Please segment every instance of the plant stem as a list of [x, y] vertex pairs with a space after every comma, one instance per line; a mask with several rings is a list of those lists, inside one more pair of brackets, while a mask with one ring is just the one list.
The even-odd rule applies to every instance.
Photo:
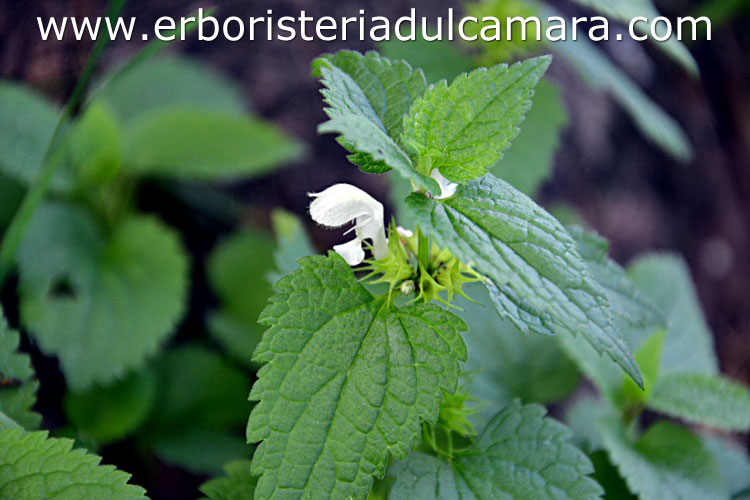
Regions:
[[[0, 246], [0, 289], [3, 286], [12, 267], [15, 255], [25, 232], [34, 213], [44, 198], [49, 187], [50, 182], [60, 163], [57, 148], [66, 134], [67, 130], [65, 126], [69, 118], [73, 117], [82, 101], [102, 52], [110, 40], [108, 35], [97, 39], [88, 57], [84, 68], [76, 83], [72, 93], [59, 117], [51, 139], [42, 158], [36, 178], [27, 192], [18, 210], [11, 221]], [[107, 10], [107, 16], [114, 22], [126, 4], [127, 0], [110, 0]]]

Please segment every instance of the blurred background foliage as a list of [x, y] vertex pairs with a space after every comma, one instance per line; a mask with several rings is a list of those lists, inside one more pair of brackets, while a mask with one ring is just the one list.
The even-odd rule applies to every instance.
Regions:
[[[4, 232], [45, 160], [58, 163], [50, 189], [28, 227], [16, 257], [16, 271], [1, 291], [6, 320], [23, 335], [0, 324], [0, 347], [19, 346], [32, 357], [0, 359], [0, 372], [22, 382], [20, 390], [0, 389], [0, 410], [26, 426], [51, 428], [55, 435], [68, 436], [126, 471], [156, 499], [194, 498], [199, 485], [210, 475], [240, 476], [253, 452], [243, 438], [250, 403], [246, 399], [257, 368], [249, 358], [263, 330], [255, 322], [277, 278], [295, 267], [294, 258], [330, 247], [337, 235], [312, 227], [306, 215], [308, 195], [338, 181], [356, 184], [388, 203], [388, 214], [398, 214], [404, 188], [390, 177], [361, 174], [331, 136], [317, 136], [315, 127], [326, 118], [309, 64], [318, 54], [344, 48], [374, 50], [423, 68], [429, 83], [478, 67], [549, 51], [557, 56], [515, 143], [492, 172], [540, 201], [566, 223], [591, 227], [611, 241], [610, 255], [624, 263], [649, 250], [673, 252], [637, 258], [627, 269], [636, 284], [655, 301], [671, 324], [660, 364], [670, 371], [715, 373], [720, 365], [729, 376], [750, 384], [750, 261], [741, 257], [750, 253], [750, 9], [743, 0], [625, 2], [493, 0], [461, 3], [449, 1], [318, 2], [286, 0], [272, 4], [277, 16], [305, 11], [313, 15], [350, 15], [360, 9], [396, 19], [414, 6], [422, 16], [442, 15], [449, 6], [480, 15], [592, 15], [596, 6], [613, 19], [628, 19], [646, 5], [669, 15], [710, 15], [714, 22], [713, 41], [682, 44], [593, 43], [509, 43], [388, 42], [373, 46], [359, 42], [198, 42], [194, 37], [131, 65], [142, 43], [116, 43], [107, 49], [96, 79], [74, 117], [64, 122], [65, 138], [50, 159], [43, 156], [92, 44], [85, 41], [40, 42], [35, 17], [102, 15], [107, 5], [99, 0], [41, 1], [32, 5], [0, 0], [0, 231]], [[520, 334], [512, 325], [498, 322], [478, 288], [472, 295], [480, 304], [462, 303], [471, 320], [465, 381], [478, 401], [477, 426], [513, 398], [550, 405], [557, 416], [571, 423], [577, 440], [590, 452], [599, 449], [583, 415], [597, 415], [601, 406], [580, 390], [581, 375], [556, 342]], [[749, 466], [741, 445], [707, 438], [731, 489]], [[130, 1], [125, 14], [150, 23], [162, 15], [188, 15], [200, 4]], [[268, 3], [217, 1], [217, 15], [262, 16]], [[619, 477], [599, 450], [592, 455], [602, 483], [615, 485]], [[203, 486], [205, 495], [231, 495], [219, 478]], [[646, 333], [627, 339], [634, 350], [648, 344]]]

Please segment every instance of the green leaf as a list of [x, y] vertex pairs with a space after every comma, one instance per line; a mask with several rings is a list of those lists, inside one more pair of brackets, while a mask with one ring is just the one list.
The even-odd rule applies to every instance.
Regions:
[[[588, 269], [607, 295], [615, 324], [621, 333], [626, 344], [633, 350], [637, 348], [657, 331], [665, 327], [666, 319], [657, 306], [641, 291], [631, 281], [624, 270], [616, 263], [607, 257], [608, 242], [597, 235], [578, 226], [573, 226], [568, 228]], [[623, 383], [621, 373], [609, 364], [596, 356], [596, 352], [579, 338], [564, 332], [560, 336], [561, 343], [566, 352], [590, 378], [610, 401], [619, 407], [626, 403], [623, 399]], [[644, 396], [640, 388], [625, 382], [628, 393], [636, 401], [641, 401]], [[658, 372], [658, 361], [655, 368]]]
[[101, 103], [93, 103], [76, 123], [66, 141], [68, 149], [69, 161], [79, 181], [86, 187], [99, 184], [112, 178], [117, 172], [120, 166], [119, 133], [119, 127], [109, 109]]
[[596, 45], [583, 37], [575, 41], [561, 41], [553, 44], [556, 51], [577, 69], [587, 83], [593, 87], [609, 92], [631, 117], [642, 133], [656, 145], [683, 163], [687, 163], [693, 157], [693, 149], [686, 134], [678, 122], [647, 96], [629, 76], [612, 63]]
[[[579, 4], [597, 11], [610, 18], [629, 24], [634, 17], [643, 17], [652, 20], [661, 15], [650, 0], [574, 0]], [[698, 75], [698, 67], [695, 60], [685, 45], [674, 34], [665, 41], [655, 41], [654, 46], [660, 49], [694, 75]], [[634, 26], [639, 33], [646, 35], [651, 35], [649, 23], [639, 23]], [[664, 37], [666, 28], [661, 22], [656, 28], [657, 34], [660, 38]]]
[[276, 249], [274, 253], [274, 260], [277, 268], [267, 275], [268, 281], [272, 284], [285, 275], [298, 268], [297, 262], [298, 258], [316, 253], [301, 220], [295, 215], [281, 209], [274, 209], [271, 214], [273, 229], [276, 239]]
[[690, 275], [689, 270], [682, 259], [673, 255], [663, 254], [642, 256], [630, 265], [628, 272], [632, 280], [641, 291], [654, 302], [667, 319], [668, 331], [661, 363], [661, 372], [665, 374], [673, 372], [718, 374], [718, 363], [715, 354], [712, 335], [703, 316]]
[[423, 231], [435, 239], [439, 246], [449, 248], [461, 261], [473, 263], [477, 271], [490, 279], [501, 293], [494, 296], [504, 302], [494, 301], [499, 313], [525, 332], [534, 331], [546, 334], [545, 326], [552, 322], [561, 330], [566, 329], [583, 336], [599, 353], [605, 352], [638, 383], [642, 383], [641, 375], [632, 354], [613, 324], [606, 295], [590, 274], [578, 253], [575, 241], [555, 219], [530, 199], [505, 182], [489, 174], [482, 179], [460, 186], [455, 195], [441, 203], [416, 192], [409, 196], [407, 202]]
[[611, 464], [605, 451], [600, 450], [590, 455], [590, 458], [594, 466], [595, 470], [593, 477], [605, 490], [605, 498], [608, 500], [637, 500], [637, 497], [631, 493], [615, 466]]
[[80, 391], [96, 383], [107, 384], [123, 376], [128, 371], [142, 365], [172, 333], [184, 310], [187, 293], [188, 262], [177, 235], [156, 218], [141, 216], [127, 217], [107, 235], [89, 213], [71, 205], [47, 203], [38, 209], [28, 229], [17, 256], [20, 273], [21, 318], [43, 352], [59, 356], [61, 368], [72, 390]]
[[465, 182], [483, 175], [502, 158], [502, 152], [508, 148], [519, 132], [518, 127], [531, 107], [533, 90], [551, 62], [551, 58], [547, 56], [527, 60], [508, 67], [505, 63], [489, 68], [481, 68], [459, 76], [448, 86], [445, 81], [441, 81], [431, 87], [424, 96], [415, 102], [405, 120], [402, 142], [419, 156], [419, 172], [429, 175], [433, 168], [438, 168], [447, 179], [457, 182]]
[[[35, 178], [43, 159], [48, 145], [51, 140], [61, 111], [56, 106], [41, 95], [18, 84], [0, 80], [0, 170], [10, 178], [28, 186]], [[71, 180], [65, 169], [58, 169], [52, 180], [51, 187], [56, 190], [64, 190], [70, 188]]]
[[114, 112], [119, 121], [126, 124], [136, 118], [167, 108], [189, 106], [193, 109], [231, 113], [238, 115], [244, 114], [246, 108], [242, 94], [238, 86], [224, 77], [212, 68], [198, 61], [185, 58], [166, 57], [149, 59], [141, 62], [113, 80], [109, 80], [110, 75], [119, 73], [119, 67], [113, 70], [101, 79], [106, 83], [97, 90], [94, 96], [95, 100], [105, 104]]
[[403, 463], [395, 464], [389, 472], [397, 478], [389, 496], [389, 500], [431, 500], [538, 499], [581, 500], [601, 498], [601, 487], [587, 475], [594, 471], [592, 465], [585, 454], [570, 444], [570, 432], [560, 423], [545, 417], [546, 409], [537, 405], [523, 406], [516, 401], [504, 409], [492, 420], [474, 445], [464, 452], [458, 453], [451, 462], [445, 462], [435, 457], [415, 452]]
[[733, 500], [746, 500], [750, 499], [750, 458], [747, 451], [740, 444], [718, 437], [704, 437], [703, 440], [706, 447], [715, 457], [719, 465], [724, 482]]
[[223, 477], [209, 480], [200, 487], [201, 492], [207, 497], [207, 500], [252, 500], [253, 496], [253, 492], [257, 483], [257, 479], [250, 474], [251, 461], [239, 460], [228, 463], [223, 467], [227, 477]]
[[623, 391], [625, 395], [626, 401], [641, 404], [649, 400], [658, 384], [660, 367], [660, 362], [664, 346], [665, 331], [658, 331], [643, 343], [636, 353], [636, 360], [642, 372], [644, 381], [644, 385], [643, 389], [638, 387], [629, 379], [625, 379]]
[[244, 374], [217, 353], [196, 345], [189, 344], [169, 351], [154, 364], [159, 382], [155, 406], [139, 434], [139, 443], [153, 450], [164, 461], [198, 473], [218, 473], [223, 463], [234, 459], [247, 458], [252, 450], [242, 438], [242, 429], [252, 405], [245, 400], [251, 382]]
[[524, 121], [519, 125], [520, 133], [502, 159], [492, 167], [491, 172], [496, 176], [505, 180], [521, 191], [530, 196], [534, 195], [543, 181], [548, 178], [552, 170], [554, 157], [559, 145], [562, 129], [567, 123], [567, 117], [559, 90], [556, 86], [542, 79], [538, 85], [532, 100], [533, 104]]
[[325, 55], [314, 64], [322, 71], [323, 60], [350, 76], [364, 94], [368, 102], [390, 137], [396, 139], [402, 134], [404, 122], [403, 117], [409, 110], [416, 99], [422, 96], [427, 89], [427, 83], [421, 69], [414, 69], [405, 61], [392, 61], [381, 56], [376, 52], [370, 51], [363, 55], [353, 51], [344, 50], [333, 54]]
[[145, 492], [142, 488], [127, 483], [131, 476], [108, 465], [99, 465], [101, 458], [87, 453], [82, 449], [71, 450], [74, 441], [67, 439], [47, 438], [47, 432], [34, 432], [24, 433], [18, 429], [0, 430], [0, 498], [19, 500], [37, 500], [41, 498], [53, 500], [76, 500], [86, 498], [105, 498], [113, 500], [125, 500], [146, 499]]
[[750, 389], [724, 377], [704, 374], [674, 373], [660, 377], [657, 381], [652, 395], [647, 403], [648, 407], [666, 414], [709, 426], [731, 431], [750, 431]]
[[[594, 232], [588, 231], [580, 227], [573, 226], [567, 228], [572, 237], [576, 240], [578, 248], [588, 268], [605, 291], [609, 299], [615, 318], [623, 331], [640, 328], [644, 330], [647, 338], [657, 330], [666, 328], [666, 319], [656, 304], [630, 280], [626, 272], [621, 266], [606, 256], [609, 249], [609, 243]], [[640, 344], [639, 339], [632, 338], [633, 344]]]
[[551, 403], [565, 399], [577, 386], [580, 378], [575, 366], [561, 353], [559, 343], [552, 338], [535, 335], [525, 335], [507, 321], [499, 321], [486, 293], [479, 284], [466, 288], [466, 294], [478, 303], [460, 300], [455, 304], [463, 310], [459, 315], [466, 321], [470, 334], [465, 337], [469, 359], [464, 365], [463, 370], [472, 398], [479, 400], [480, 415], [488, 420], [516, 397], [526, 403]]
[[[193, 428], [180, 433], [172, 433], [164, 436], [150, 445], [152, 450], [162, 461], [173, 466], [179, 467], [197, 475], [212, 475], [219, 474], [221, 470], [220, 464], [239, 459], [249, 459], [254, 449], [246, 443], [242, 436], [242, 432], [231, 432], [224, 430]], [[246, 494], [253, 494], [250, 489]]]
[[390, 454], [399, 459], [404, 459], [419, 437], [421, 420], [435, 422], [442, 391], [455, 392], [460, 362], [466, 359], [465, 346], [459, 333], [467, 327], [458, 317], [430, 303], [395, 308], [382, 297], [374, 297], [357, 280], [351, 269], [341, 257], [332, 252], [327, 256], [306, 257], [298, 261], [301, 268], [282, 278], [276, 285], [276, 293], [260, 320], [270, 326], [255, 354], [255, 361], [264, 363], [249, 399], [259, 401], [248, 421], [248, 442], [262, 441], [253, 460], [253, 473], [261, 475], [255, 495], [256, 499], [299, 498], [366, 498], [375, 476], [383, 476]]
[[[326, 88], [322, 91], [328, 106], [325, 110], [330, 120], [317, 127], [320, 133], [340, 133], [340, 141], [347, 149], [363, 154], [350, 159], [361, 165], [371, 165], [366, 170], [380, 172], [393, 168], [406, 179], [433, 192], [440, 192], [439, 186], [432, 178], [416, 171], [409, 156], [398, 143], [398, 137], [391, 137], [383, 119], [390, 119], [389, 125], [396, 131], [397, 127], [392, 121], [390, 108], [403, 109], [414, 97], [409, 93], [414, 84], [409, 84], [415, 77], [405, 70], [409, 66], [402, 62], [395, 68], [383, 58], [376, 58], [383, 72], [374, 74], [365, 68], [356, 73], [349, 69], [361, 81], [356, 81], [350, 74], [326, 59], [317, 59], [314, 69], [321, 77]], [[389, 84], [387, 89], [378, 91], [377, 85]], [[370, 94], [374, 101], [370, 102]]]
[[136, 430], [145, 420], [156, 401], [157, 387], [157, 380], [152, 370], [148, 369], [143, 371], [130, 374], [127, 378], [106, 386], [94, 386], [83, 392], [67, 392], [64, 401], [64, 408], [69, 420], [75, 427], [81, 437], [103, 445], [122, 439]]
[[608, 419], [601, 422], [600, 428], [605, 446], [611, 460], [618, 468], [632, 492], [638, 495], [641, 500], [708, 500], [727, 499], [728, 495], [724, 487], [716, 462], [698, 437], [681, 427], [665, 422], [660, 422], [652, 426], [641, 438], [634, 442], [629, 438], [623, 424], [613, 419]]
[[[28, 429], [34, 429], [39, 427], [41, 420], [41, 416], [31, 410], [36, 401], [36, 395], [39, 384], [34, 377], [34, 371], [29, 356], [18, 351], [20, 340], [19, 333], [9, 328], [0, 308], [0, 379], [3, 383], [0, 387], [0, 413], [11, 419], [17, 424]], [[5, 426], [0, 422], [0, 430]]]
[[169, 177], [210, 180], [262, 175], [301, 157], [303, 147], [274, 126], [260, 119], [228, 113], [184, 107], [175, 107], [145, 115], [135, 120], [124, 130], [123, 143], [123, 168], [136, 173]]

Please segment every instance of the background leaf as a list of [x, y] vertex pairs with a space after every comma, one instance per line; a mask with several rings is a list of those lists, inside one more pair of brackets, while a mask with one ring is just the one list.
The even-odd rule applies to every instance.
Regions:
[[90, 214], [71, 205], [49, 203], [40, 207], [33, 218], [18, 255], [22, 320], [45, 353], [57, 355], [70, 388], [81, 391], [96, 383], [105, 384], [123, 376], [127, 371], [141, 366], [147, 357], [152, 356], [173, 331], [184, 310], [187, 292], [187, 260], [178, 238], [172, 230], [153, 217], [133, 216], [126, 219], [107, 236]]
[[124, 379], [107, 386], [95, 386], [83, 392], [67, 392], [64, 401], [64, 406], [67, 417], [77, 430], [80, 436], [86, 440], [93, 440], [98, 444], [107, 444], [124, 438], [136, 430], [143, 422], [150, 412], [156, 400], [157, 388], [157, 378], [151, 369], [133, 373]]
[[622, 424], [612, 419], [602, 420], [599, 428], [602, 434], [603, 440], [611, 460], [618, 468], [632, 492], [636, 493], [641, 500], [680, 500], [688, 498], [692, 500], [715, 500], [728, 498], [718, 467], [713, 457], [705, 448], [701, 440], [684, 428], [665, 422], [654, 424], [638, 441], [632, 442]]
[[[61, 111], [43, 96], [18, 84], [0, 80], [0, 170], [9, 177], [25, 185], [30, 184], [34, 179], [44, 158], [45, 151], [52, 138]], [[58, 168], [52, 179], [51, 186], [54, 190], [64, 190], [70, 188], [71, 180], [65, 169]]]
[[667, 254], [654, 254], [641, 256], [628, 267], [629, 276], [639, 289], [656, 304], [667, 319], [668, 329], [661, 364], [661, 370], [664, 374], [676, 372], [718, 374], [718, 364], [714, 349], [713, 338], [705, 320], [687, 267], [681, 258]]
[[123, 139], [123, 168], [140, 174], [193, 179], [224, 179], [241, 176], [245, 178], [264, 174], [277, 167], [300, 158], [302, 151], [301, 145], [284, 134], [274, 126], [262, 120], [229, 113], [181, 107], [175, 107], [145, 115], [135, 120], [125, 129]]
[[653, 393], [647, 403], [650, 408], [672, 416], [730, 431], [750, 431], [750, 389], [725, 377], [703, 374], [672, 373], [658, 378]]
[[242, 115], [246, 110], [245, 100], [237, 85], [200, 61], [179, 57], [164, 57], [144, 60], [112, 80], [111, 77], [119, 72], [119, 68], [115, 68], [105, 75], [95, 91], [95, 100], [107, 105], [121, 122], [126, 124], [134, 119], [161, 109], [188, 106], [193, 109], [207, 110]]
[[141, 446], [151, 449], [166, 462], [202, 474], [218, 474], [221, 470], [221, 464], [235, 459], [248, 458], [253, 449], [242, 438], [242, 430], [251, 406], [246, 400], [250, 382], [244, 374], [225, 360], [218, 354], [200, 346], [188, 344], [167, 352], [155, 364], [158, 381], [157, 402], [139, 434], [138, 440]]

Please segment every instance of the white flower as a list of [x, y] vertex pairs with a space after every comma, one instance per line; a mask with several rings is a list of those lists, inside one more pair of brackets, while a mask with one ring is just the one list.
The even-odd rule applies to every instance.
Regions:
[[318, 223], [329, 228], [336, 228], [341, 227], [354, 220], [356, 225], [346, 233], [354, 229], [356, 238], [346, 243], [334, 246], [334, 250], [345, 259], [348, 264], [352, 266], [360, 264], [364, 259], [363, 240], [371, 239], [373, 248], [373, 257], [378, 260], [388, 256], [388, 242], [385, 234], [383, 205], [361, 189], [348, 184], [336, 184], [319, 193], [309, 193], [314, 199], [310, 206], [311, 217]]
[[454, 195], [457, 189], [458, 185], [457, 183], [453, 183], [449, 181], [440, 173], [439, 169], [435, 168], [431, 170], [431, 177], [437, 182], [441, 189], [440, 195], [435, 195], [434, 198], [437, 199], [443, 199], [448, 198]]
[[397, 226], [396, 230], [399, 235], [403, 238], [408, 238], [406, 239], [413, 237], [413, 231], [404, 228], [400, 226]]

